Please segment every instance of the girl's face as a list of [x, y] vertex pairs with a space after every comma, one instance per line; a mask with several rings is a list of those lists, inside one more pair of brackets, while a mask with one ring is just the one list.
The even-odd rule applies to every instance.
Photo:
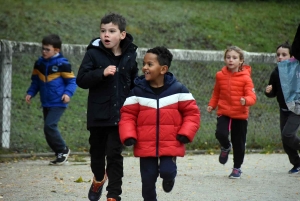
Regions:
[[288, 48], [280, 47], [279, 49], [278, 47], [276, 54], [276, 58], [277, 62], [280, 62], [291, 58], [291, 56]]
[[238, 72], [239, 68], [243, 62], [244, 61], [240, 59], [240, 57], [239, 53], [233, 50], [230, 50], [226, 52], [225, 59], [224, 58], [225, 62], [225, 63], [229, 71], [230, 70], [232, 72]]

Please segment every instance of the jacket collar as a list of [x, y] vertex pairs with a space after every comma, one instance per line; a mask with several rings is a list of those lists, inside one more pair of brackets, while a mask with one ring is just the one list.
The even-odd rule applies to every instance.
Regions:
[[[134, 51], [136, 51], [137, 47], [134, 43], [133, 45], [133, 38], [131, 34], [127, 33], [126, 32], [126, 37], [120, 42], [120, 46], [122, 51], [122, 54], [128, 50], [130, 49]], [[96, 49], [100, 49], [112, 55], [114, 55], [113, 54], [110, 49], [105, 48], [101, 41], [100, 37], [93, 39], [88, 46], [87, 49], [96, 48]]]
[[[135, 78], [134, 82], [136, 86], [153, 93], [151, 89], [148, 81], [146, 80], [144, 75], [142, 75], [140, 76], [136, 78]], [[168, 88], [171, 85], [175, 82], [177, 81], [175, 77], [171, 72], [167, 72], [164, 76], [164, 89]]]

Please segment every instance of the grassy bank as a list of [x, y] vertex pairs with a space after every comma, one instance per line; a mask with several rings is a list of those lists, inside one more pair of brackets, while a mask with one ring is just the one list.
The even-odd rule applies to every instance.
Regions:
[[[221, 50], [230, 45], [237, 45], [249, 52], [274, 52], [278, 44], [287, 40], [292, 41], [297, 27], [300, 22], [300, 3], [278, 3], [270, 1], [187, 1], [183, 0], [171, 1], [122, 0], [100, 1], [80, 0], [72, 1], [8, 1], [0, 0], [0, 34], [0, 39], [40, 42], [42, 37], [49, 33], [58, 33], [62, 38], [64, 43], [77, 44], [87, 44], [93, 38], [98, 36], [100, 18], [109, 11], [119, 12], [127, 18], [128, 24], [127, 31], [133, 35], [138, 46], [148, 48], [158, 45], [164, 45], [170, 48], [185, 49]], [[24, 97], [30, 82], [30, 78], [33, 62], [39, 55], [24, 54], [13, 56], [13, 73], [11, 146], [13, 151], [22, 152], [43, 152], [49, 150], [44, 138], [42, 128], [42, 115], [38, 97], [35, 98], [30, 106], [25, 104]], [[223, 64], [219, 63], [181, 62], [174, 61], [171, 70], [181, 82], [185, 84], [194, 95], [202, 112], [201, 126], [194, 143], [188, 145], [188, 149], [198, 149], [215, 150], [218, 146], [214, 133], [217, 116], [206, 114], [205, 109], [210, 97], [214, 82], [214, 74]], [[281, 148], [279, 132], [277, 103], [275, 99], [268, 99], [264, 96], [263, 91], [268, 81], [273, 65], [253, 64], [253, 79], [258, 97], [258, 103], [251, 108], [251, 114], [247, 143], [248, 148], [259, 148], [272, 149]], [[85, 128], [86, 104], [87, 90], [78, 89], [60, 123], [60, 128], [71, 149], [75, 151], [87, 151], [88, 145], [88, 133]], [[65, 55], [71, 61], [76, 75], [83, 55]]]
[[299, 11], [300, 4], [283, 1], [279, 3], [271, 1], [208, 1], [176, 0], [160, 0], [156, 1], [146, 0], [84, 0], [62, 1], [30, 0], [26, 1], [20, 0], [14, 0], [10, 1], [0, 0], [0, 38], [19, 41], [31, 41], [40, 42], [43, 36], [52, 32], [58, 33], [65, 43], [76, 44], [86, 44], [94, 37], [98, 37], [100, 19], [105, 13], [113, 11], [121, 13], [127, 18], [128, 24], [127, 31], [133, 34], [136, 44], [140, 47], [150, 47], [158, 45], [165, 45], [170, 48], [185, 49], [197, 49], [222, 50], [228, 45], [235, 44], [250, 52], [274, 52], [274, 48], [280, 43], [292, 39], [300, 19]]

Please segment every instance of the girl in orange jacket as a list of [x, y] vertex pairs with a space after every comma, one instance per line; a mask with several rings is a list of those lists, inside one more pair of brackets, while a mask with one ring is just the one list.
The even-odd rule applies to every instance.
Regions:
[[[241, 166], [243, 162], [245, 153], [245, 148], [249, 111], [249, 106], [255, 105], [256, 97], [253, 82], [251, 78], [251, 67], [247, 65], [244, 65], [244, 56], [243, 51], [238, 47], [232, 46], [225, 49], [224, 60], [226, 65], [220, 71], [216, 73], [216, 80], [213, 93], [208, 105], [207, 110], [210, 113], [217, 108], [217, 126], [215, 135], [221, 146], [221, 152], [219, 158], [219, 162], [224, 165], [227, 161], [232, 146], [234, 150], [233, 155], [233, 160], [234, 164], [232, 173], [229, 176], [229, 178], [240, 178], [241, 174]], [[231, 143], [229, 139], [229, 132], [231, 135]]]

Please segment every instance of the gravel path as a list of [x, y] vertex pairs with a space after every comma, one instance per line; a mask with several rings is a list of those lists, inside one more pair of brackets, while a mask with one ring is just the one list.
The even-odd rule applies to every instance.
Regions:
[[[239, 201], [243, 200], [252, 201], [300, 201], [300, 174], [292, 175], [286, 174], [291, 167], [285, 154], [247, 154], [242, 169], [243, 173], [241, 179], [228, 179], [232, 166], [232, 153], [228, 162], [225, 166], [218, 163], [218, 155], [188, 155], [177, 160], [178, 170], [175, 186], [171, 193], [164, 193], [161, 186], [162, 179], [158, 178], [157, 187], [158, 200], [175, 201], [183, 201], [192, 200], [199, 201], [203, 200], [208, 201]], [[85, 156], [86, 162], [74, 162], [71, 156], [69, 164], [62, 166], [48, 166], [48, 159], [28, 160], [24, 160], [6, 163], [0, 163], [0, 201], [76, 201], [87, 200], [87, 194], [92, 176], [89, 165], [89, 158]], [[122, 201], [142, 201], [141, 192], [141, 185], [139, 171], [139, 159], [132, 157], [124, 157], [124, 172]], [[101, 201], [106, 201], [105, 196], [106, 192], [104, 190]], [[74, 181], [81, 177], [84, 182], [78, 183]]]

